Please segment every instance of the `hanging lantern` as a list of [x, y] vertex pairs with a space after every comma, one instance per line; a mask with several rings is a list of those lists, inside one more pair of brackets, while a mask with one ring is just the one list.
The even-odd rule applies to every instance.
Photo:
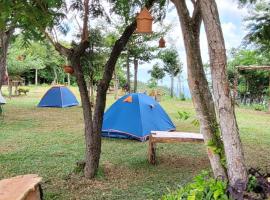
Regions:
[[161, 39], [159, 41], [159, 48], [165, 48], [166, 41], [165, 41], [163, 37], [161, 37]]
[[136, 33], [148, 34], [152, 33], [152, 28], [153, 18], [150, 13], [147, 9], [148, 8], [143, 8], [141, 12], [137, 15], [136, 19], [137, 25]]
[[65, 65], [64, 68], [64, 72], [66, 73], [73, 74], [74, 72], [74, 68], [73, 70], [72, 66]]

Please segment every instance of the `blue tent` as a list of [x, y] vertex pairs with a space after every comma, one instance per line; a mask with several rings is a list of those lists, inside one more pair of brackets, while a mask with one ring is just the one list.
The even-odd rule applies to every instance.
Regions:
[[74, 95], [67, 87], [63, 86], [53, 86], [53, 87], [49, 89], [43, 97], [38, 105], [38, 107], [59, 107], [61, 108], [66, 107], [75, 106], [79, 104], [75, 96]]
[[136, 139], [141, 141], [145, 141], [148, 137], [151, 131], [166, 131], [175, 130], [175, 126], [167, 114], [159, 104], [153, 98], [141, 93], [132, 93], [124, 96], [115, 102], [106, 112], [104, 116], [103, 124], [102, 129], [102, 136], [107, 137], [121, 138], [130, 139]]

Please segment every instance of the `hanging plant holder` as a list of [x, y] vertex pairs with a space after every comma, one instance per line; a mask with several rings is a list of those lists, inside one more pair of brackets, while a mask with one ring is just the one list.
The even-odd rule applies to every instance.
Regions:
[[150, 13], [146, 8], [143, 8], [139, 14], [138, 14], [136, 18], [137, 26], [136, 33], [146, 34], [150, 34], [154, 31], [152, 31], [153, 18]]
[[64, 72], [66, 73], [73, 74], [74, 72], [74, 70], [72, 66], [66, 65], [64, 67]]
[[159, 48], [165, 48], [166, 46], [166, 42], [164, 38], [162, 36], [159, 41]]

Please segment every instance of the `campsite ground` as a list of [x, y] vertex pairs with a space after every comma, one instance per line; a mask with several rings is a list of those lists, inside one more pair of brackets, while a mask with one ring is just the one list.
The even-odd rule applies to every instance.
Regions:
[[[84, 153], [83, 121], [81, 107], [75, 107], [62, 109], [48, 108], [37, 108], [36, 106], [47, 87], [30, 88], [30, 93], [26, 96], [12, 98], [5, 107], [5, 117], [0, 119], [0, 179], [27, 173], [36, 173], [43, 177], [43, 186], [45, 199], [99, 199], [157, 199], [169, 189], [173, 189], [189, 181], [195, 175], [204, 169], [209, 169], [209, 163], [203, 144], [158, 144], [158, 166], [150, 166], [147, 161], [147, 142], [143, 143], [127, 140], [102, 139], [101, 169], [96, 180], [86, 180], [76, 173], [76, 161], [83, 159]], [[257, 167], [266, 167], [270, 170], [269, 162], [270, 156], [270, 115], [263, 112], [237, 108], [236, 112], [248, 166]], [[176, 120], [177, 111], [188, 111], [194, 116], [194, 110], [190, 101], [181, 101], [173, 99], [165, 98], [161, 103], [177, 126], [178, 131], [199, 131], [191, 123], [192, 119], [185, 121]], [[108, 105], [113, 102], [113, 97], [108, 96]], [[72, 89], [78, 96], [78, 91], [73, 88]]]

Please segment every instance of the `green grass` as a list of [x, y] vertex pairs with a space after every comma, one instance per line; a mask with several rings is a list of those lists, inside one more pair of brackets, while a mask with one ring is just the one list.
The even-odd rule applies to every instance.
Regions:
[[[31, 87], [28, 96], [13, 97], [4, 108], [4, 116], [0, 120], [0, 179], [27, 173], [36, 173], [43, 177], [43, 184], [45, 199], [58, 199], [62, 200], [71, 199], [141, 199], [157, 199], [169, 189], [173, 189], [188, 182], [203, 169], [209, 169], [209, 162], [205, 151], [205, 147], [201, 144], [158, 144], [158, 162], [158, 166], [150, 166], [147, 161], [147, 142], [143, 143], [128, 140], [102, 139], [102, 150], [99, 176], [94, 180], [86, 180], [79, 174], [75, 174], [76, 161], [84, 159], [84, 145], [82, 107], [75, 107], [62, 109], [50, 108], [36, 108], [37, 103], [48, 87]], [[243, 108], [237, 110], [237, 116], [248, 167], [269, 167], [270, 153], [270, 114]], [[194, 115], [195, 113], [191, 101], [182, 101], [165, 98], [161, 103], [176, 124], [178, 130], [185, 131], [199, 131], [191, 124], [191, 120], [183, 121], [176, 120], [178, 110], [186, 111]], [[109, 95], [108, 105], [112, 104], [113, 100]], [[76, 88], [72, 89], [78, 97], [78, 92]]]

